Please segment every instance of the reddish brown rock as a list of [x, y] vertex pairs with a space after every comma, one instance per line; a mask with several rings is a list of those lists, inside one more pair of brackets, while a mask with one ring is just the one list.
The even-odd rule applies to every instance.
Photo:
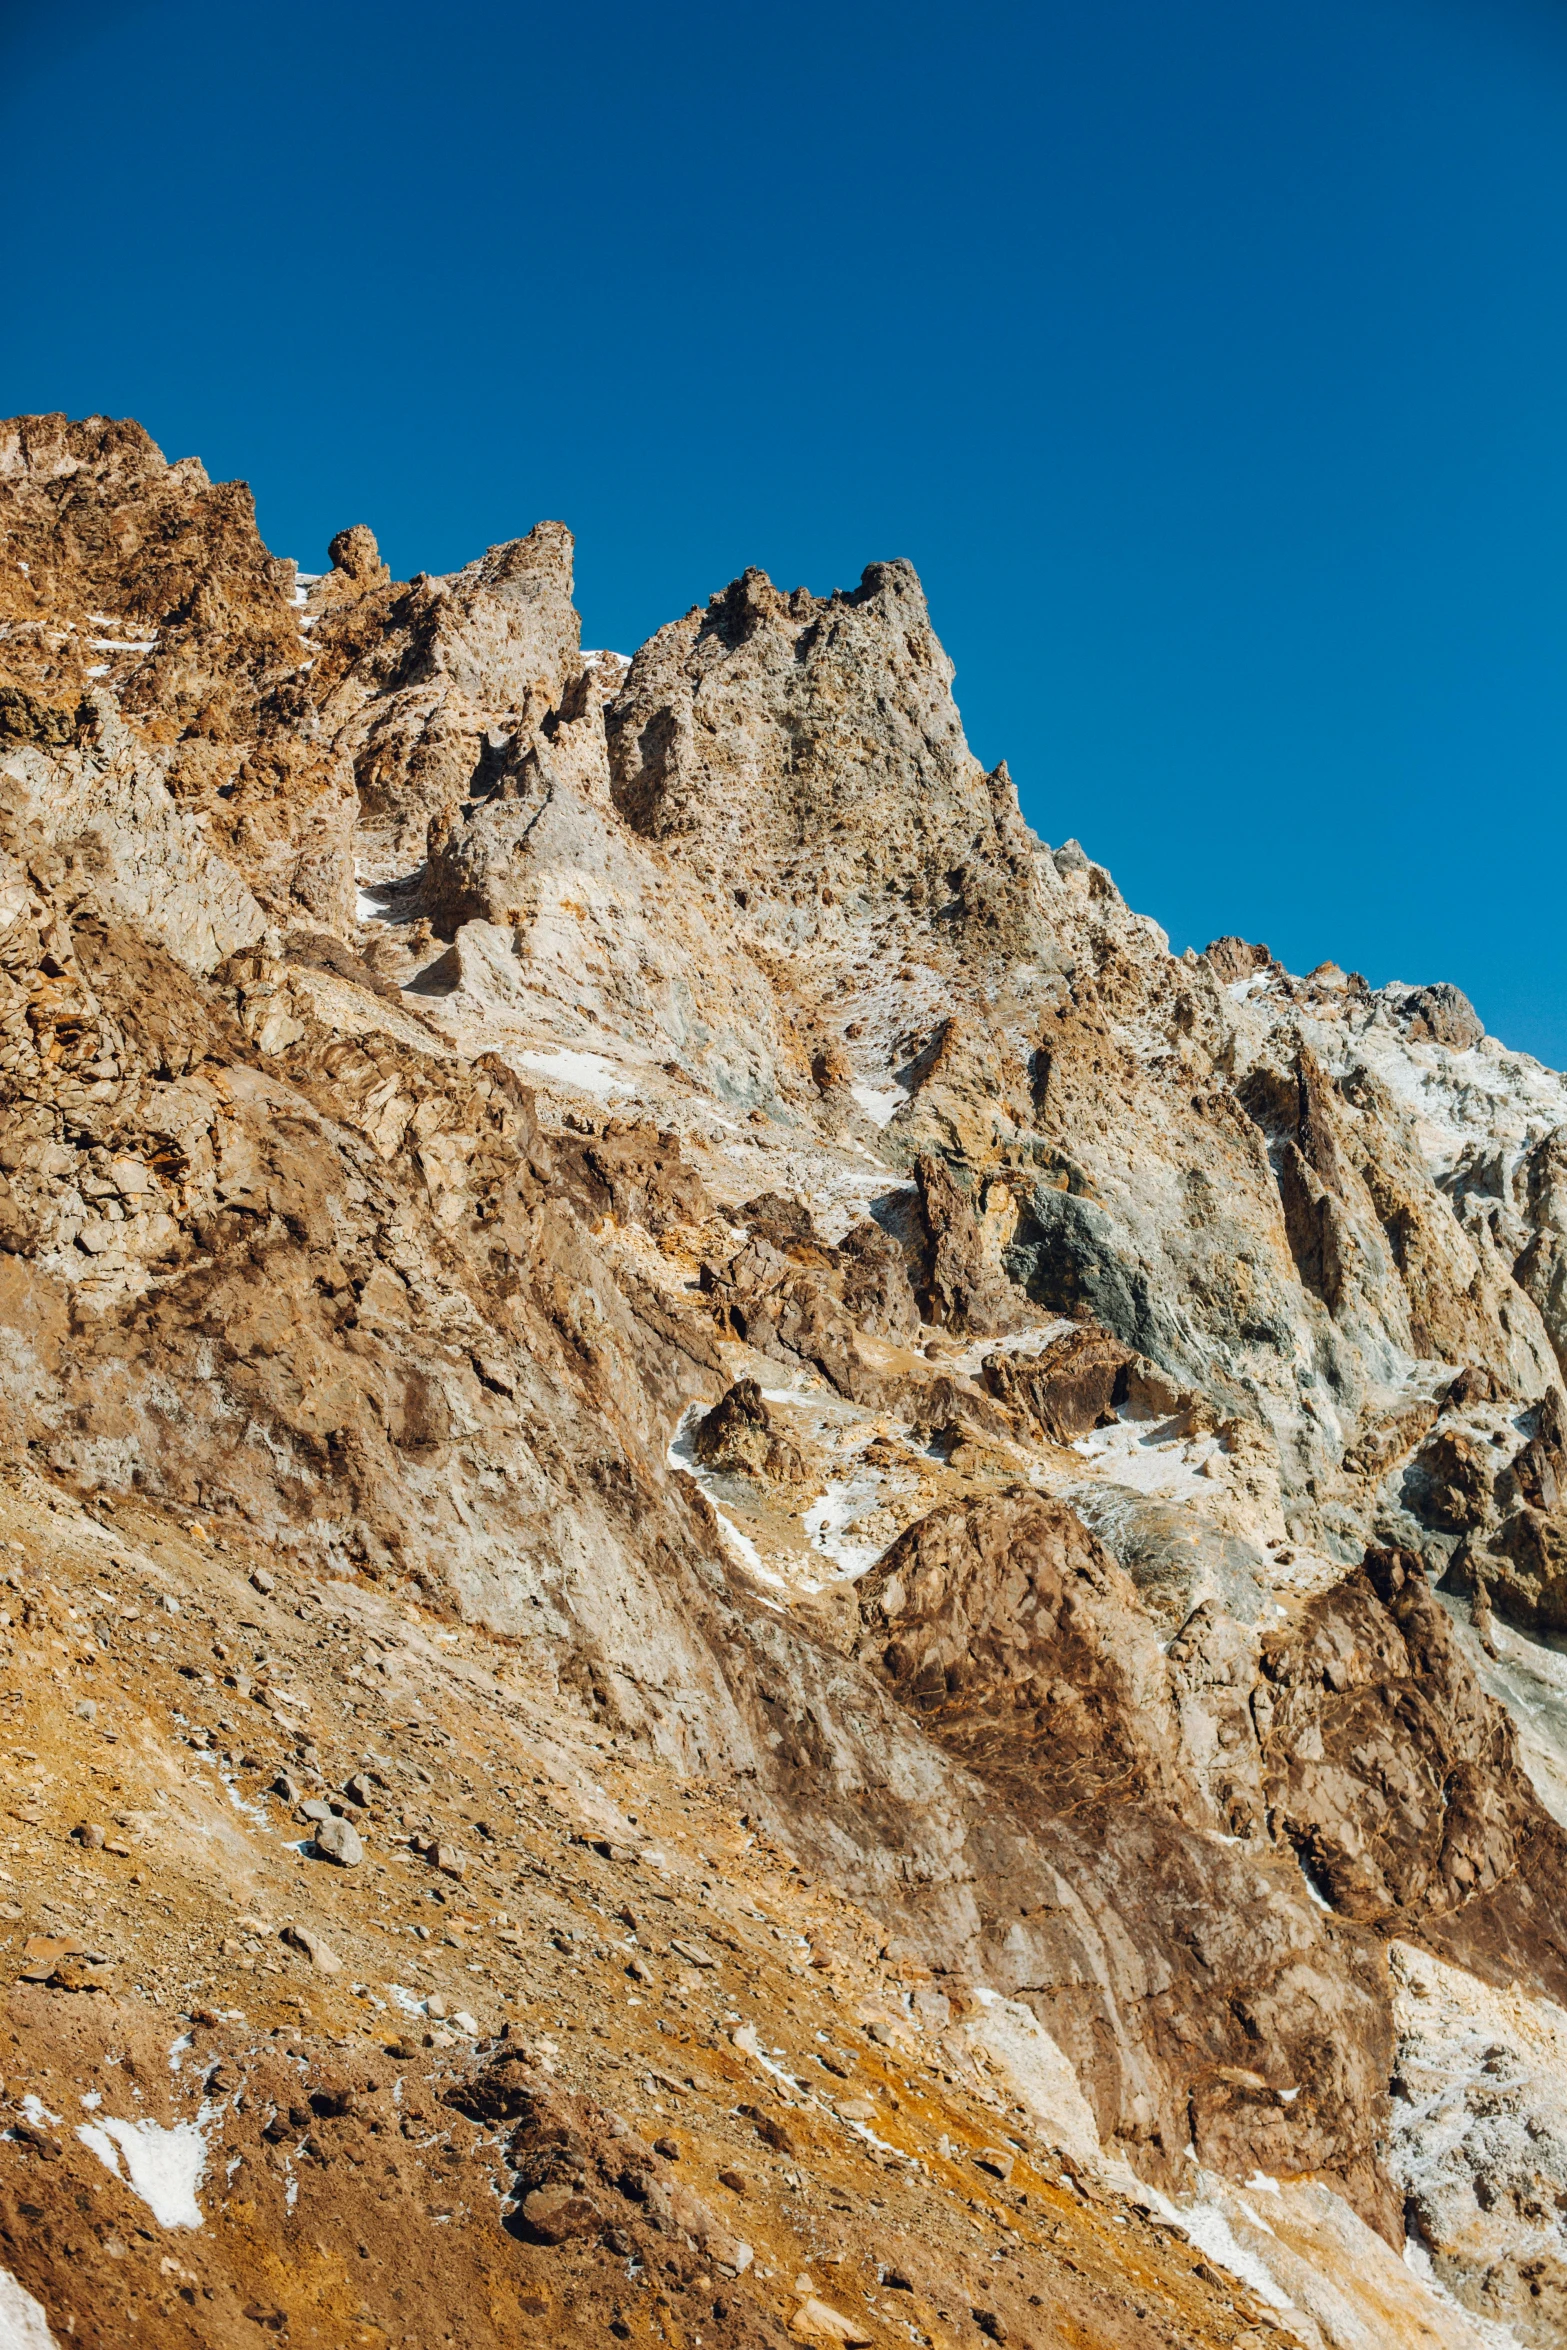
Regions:
[[1133, 1358], [1128, 1349], [1104, 1332], [1087, 1326], [1056, 1338], [1037, 1354], [992, 1354], [985, 1362], [983, 1376], [989, 1391], [1018, 1414], [1024, 1429], [1052, 1444], [1066, 1445], [1092, 1430], [1112, 1423], [1117, 1405], [1127, 1400], [1127, 1370]]
[[756, 1381], [744, 1380], [729, 1389], [719, 1403], [696, 1424], [691, 1437], [693, 1451], [704, 1464], [715, 1469], [789, 1481], [804, 1477], [805, 1467], [798, 1447], [780, 1428]]

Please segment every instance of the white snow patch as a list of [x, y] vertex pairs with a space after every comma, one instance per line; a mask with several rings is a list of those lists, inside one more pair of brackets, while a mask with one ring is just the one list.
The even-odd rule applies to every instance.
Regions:
[[912, 1097], [910, 1090], [896, 1082], [884, 1088], [876, 1088], [857, 1080], [849, 1088], [852, 1097], [877, 1127], [884, 1127], [900, 1107]]
[[221, 1771], [220, 1776], [228, 1792], [229, 1799], [234, 1808], [257, 1823], [266, 1824], [267, 1814], [265, 1805], [246, 1798], [241, 1795], [232, 1775], [227, 1771]]
[[1160, 1433], [1169, 1423], [1118, 1419], [1112, 1426], [1092, 1431], [1075, 1442], [1073, 1449], [1099, 1467], [1112, 1471], [1116, 1482], [1148, 1496], [1163, 1499], [1191, 1498], [1201, 1494], [1207, 1481], [1197, 1476], [1202, 1464], [1222, 1449], [1217, 1439], [1209, 1437], [1193, 1440], [1162, 1437]]
[[522, 1064], [539, 1075], [605, 1100], [616, 1093], [629, 1093], [634, 1090], [605, 1056], [563, 1048], [549, 1053], [526, 1051], [517, 1055]]
[[45, 2310], [8, 2271], [0, 2268], [0, 2350], [56, 2350], [55, 2339], [51, 2332]]
[[760, 2065], [762, 2069], [786, 2087], [792, 2095], [797, 2092], [795, 2077], [770, 2059], [759, 2039], [755, 2023], [746, 2023], [729, 2033], [733, 2045]]
[[1153, 2188], [1141, 2186], [1140, 2197], [1160, 2218], [1179, 2228], [1200, 2252], [1241, 2280], [1269, 2306], [1281, 2310], [1294, 2306], [1282, 2290], [1260, 2260], [1238, 2242], [1221, 2208], [1200, 2198], [1182, 2209]]
[[151, 2120], [135, 2123], [108, 2118], [101, 2124], [79, 2125], [76, 2136], [120, 2179], [120, 2158], [123, 2154], [127, 2182], [164, 2228], [200, 2228], [204, 2223], [195, 2192], [206, 2170], [207, 2150], [200, 2121], [178, 2123], [166, 2128]]
[[767, 1567], [756, 1544], [715, 1503], [714, 1512], [722, 1538], [747, 1568], [765, 1582], [782, 1589], [783, 1579]]
[[21, 2099], [21, 2109], [26, 2119], [36, 2127], [45, 2123], [58, 2124], [62, 2117], [48, 2110], [35, 2093], [29, 2092]]
[[822, 1497], [806, 1512], [801, 1525], [814, 1550], [832, 1561], [843, 1575], [856, 1580], [873, 1566], [886, 1547], [885, 1541], [855, 1542], [848, 1537], [856, 1521], [880, 1501], [880, 1481], [871, 1477], [861, 1476], [842, 1481], [829, 1481]]

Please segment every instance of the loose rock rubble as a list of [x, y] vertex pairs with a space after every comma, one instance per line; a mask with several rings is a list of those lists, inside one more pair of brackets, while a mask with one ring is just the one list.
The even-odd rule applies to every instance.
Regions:
[[[278, 1575], [246, 1631], [289, 1668], [315, 1726], [296, 1735], [210, 1672], [209, 1724], [195, 1712], [217, 1635], [234, 1634], [251, 1551], [237, 1538], [202, 1539], [143, 1502], [94, 1515], [23, 1471], [0, 1494], [0, 1527], [69, 1621], [90, 1609], [111, 1640], [0, 1677], [14, 1768], [39, 1795], [3, 1823], [10, 2036], [0, 2154], [0, 2244], [7, 2267], [47, 2308], [56, 2341], [244, 2342], [258, 2328], [301, 2341], [668, 2339], [672, 2328], [725, 2344], [809, 2339], [797, 2314], [818, 2299], [872, 2339], [965, 2340], [970, 2305], [997, 2306], [1015, 2341], [1104, 2332], [1141, 2344], [1239, 2340], [1262, 2313], [1136, 2199], [1135, 2182], [1085, 2176], [961, 2026], [973, 2003], [888, 1949], [883, 1929], [742, 1820], [731, 1799], [571, 1714], [512, 1644], [353, 1586]], [[329, 1626], [417, 1659], [417, 1698], [395, 1709], [344, 1703]], [[357, 1780], [366, 1857], [352, 1873], [317, 1857], [331, 1806]], [[120, 1854], [80, 1845], [65, 1823], [84, 1784], [132, 1822]], [[171, 2165], [183, 2149], [200, 2226], [154, 2209]], [[145, 1594], [160, 1585], [180, 1602], [173, 1635], [144, 1646]], [[1119, 2303], [1130, 2257], [1144, 2281], [1143, 2315], [1128, 2325]], [[426, 1858], [425, 1820], [439, 1820], [460, 1876]], [[60, 1697], [85, 1685], [99, 1710], [85, 1732]], [[991, 2150], [998, 2120], [1014, 2135], [1004, 2167]]]

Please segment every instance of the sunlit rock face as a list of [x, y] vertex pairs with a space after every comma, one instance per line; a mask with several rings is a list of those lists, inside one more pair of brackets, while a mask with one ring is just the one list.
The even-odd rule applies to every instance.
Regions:
[[[1557, 2160], [1567, 1996], [1567, 1412], [1567, 1087], [1488, 1036], [1457, 989], [1286, 970], [1238, 938], [1180, 958], [1075, 840], [1050, 850], [970, 753], [917, 577], [898, 561], [823, 599], [749, 572], [631, 654], [581, 650], [567, 529], [548, 521], [445, 578], [392, 581], [364, 524], [341, 531], [319, 576], [267, 553], [245, 488], [167, 463], [135, 425], [47, 417], [0, 425], [0, 1422], [26, 1558], [60, 1513], [137, 1511], [139, 1560], [219, 1541], [249, 1575], [230, 1616], [325, 1591], [378, 1629], [347, 1681], [313, 1649], [287, 1678], [215, 1628], [146, 1735], [174, 1738], [222, 1667], [235, 1772], [249, 1736], [286, 1775], [336, 1735], [362, 1791], [317, 1814], [290, 1867], [356, 1847], [283, 1947], [364, 2021], [423, 1959], [337, 1946], [402, 1919], [374, 1829], [397, 1789], [398, 1862], [461, 1887], [460, 1831], [394, 1758], [412, 1720], [468, 1725], [476, 1690], [543, 1757], [605, 1869], [636, 1869], [648, 1818], [699, 1788], [733, 1844], [690, 1894], [726, 1908], [732, 1955], [763, 1916], [760, 1845], [862, 1934], [864, 1980], [819, 1967], [719, 1984], [697, 1906], [666, 1969], [635, 1885], [599, 1888], [600, 2024], [641, 2080], [679, 1966], [753, 2080], [638, 2091], [769, 2114], [789, 1999], [816, 1999], [822, 2046], [859, 2002], [903, 2088], [883, 2078], [842, 2160], [906, 2159], [907, 2227], [940, 2243], [957, 2119], [917, 2118], [926, 2094], [989, 2096], [993, 2187], [1043, 2130], [1159, 2261], [1185, 2228], [1256, 2319], [1308, 2342], [1558, 2340], [1567, 2261]], [[703, 2337], [740, 2344], [822, 2302], [821, 2252], [750, 2243], [805, 2188], [776, 2181], [621, 2195], [672, 2123], [620, 2115], [560, 2054], [585, 1973], [531, 2009], [519, 1952], [576, 1949], [547, 1865], [512, 1882], [487, 2028], [510, 2000], [518, 2074], [445, 2080], [457, 2110], [519, 2131], [506, 2323], [559, 2339], [561, 2260], [621, 2291], [635, 2226], [726, 2272]], [[1010, 2320], [956, 2267], [891, 2287], [1008, 2325], [1101, 2326], [1015, 2197], [979, 2224], [1030, 2269]], [[1123, 2294], [1121, 2340], [1230, 2340], [1182, 2260], [1181, 2332]], [[17, 2285], [54, 2310], [67, 2255], [35, 2227]], [[486, 1800], [485, 1851], [543, 1778], [513, 1758]], [[395, 1714], [382, 1665], [412, 1622], [433, 1629]], [[25, 1643], [20, 1601], [9, 1636], [27, 1690], [82, 1657]], [[45, 1974], [21, 2022], [66, 2062]], [[591, 1810], [604, 1740], [624, 1781], [610, 1827]], [[256, 2221], [259, 2262], [290, 2239], [287, 2199]], [[359, 1723], [308, 1739], [293, 1699]]]

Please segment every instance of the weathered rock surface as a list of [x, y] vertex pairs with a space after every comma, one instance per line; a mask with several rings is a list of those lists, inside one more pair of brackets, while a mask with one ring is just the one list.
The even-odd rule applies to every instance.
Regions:
[[[869, 2022], [875, 2048], [989, 2017], [1049, 2112], [1075, 2075], [1073, 2140], [1153, 2193], [1223, 2214], [1225, 2255], [1299, 2341], [1464, 2340], [1464, 2322], [1396, 2261], [1416, 2166], [1434, 2272], [1474, 2310], [1554, 2309], [1551, 2196], [1510, 2183], [1493, 2221], [1479, 2142], [1409, 2156], [1395, 1943], [1530, 2016], [1567, 1997], [1567, 1719], [1532, 1704], [1524, 1643], [1567, 1625], [1567, 1084], [1489, 1038], [1454, 988], [1368, 985], [1328, 964], [1301, 980], [1240, 939], [1179, 960], [1075, 841], [1049, 851], [969, 752], [915, 574], [885, 562], [830, 599], [780, 592], [755, 570], [623, 659], [581, 653], [565, 527], [547, 522], [447, 578], [392, 582], [365, 525], [340, 532], [315, 580], [261, 546], [247, 491], [165, 461], [136, 426], [35, 417], [0, 426], [0, 1443], [17, 1476], [245, 1555], [245, 1611], [293, 1587], [355, 1593], [384, 1629], [350, 1684], [252, 1656], [229, 1679], [228, 1752], [256, 1742], [295, 1793], [344, 1701], [406, 1727], [480, 1686], [401, 1663], [389, 1625], [430, 1616], [527, 1676], [531, 1738], [612, 1738], [637, 1810], [592, 1831], [607, 1866], [639, 1849], [642, 1785], [708, 1782], [914, 1970]], [[765, 2297], [722, 2184], [673, 2183], [550, 2080], [549, 2021], [524, 2003], [529, 2071], [481, 2076], [511, 2136], [513, 2249], [623, 2278], [640, 2225], [727, 2274], [713, 2340], [775, 2340], [813, 2295]], [[384, 1890], [386, 1744], [339, 1761], [357, 1827], [311, 1790], [331, 1937], [289, 1929], [348, 1999], [338, 1926]], [[718, 1964], [697, 1925], [613, 1959], [617, 2032]], [[488, 1865], [401, 1782], [399, 1838], [456, 1903]], [[1270, 2246], [1241, 2191], [1258, 2174], [1293, 2197]], [[1230, 2341], [1211, 2316], [1143, 2337]], [[453, 2045], [462, 1985], [424, 2014]], [[617, 1914], [641, 1943], [647, 1899], [622, 1887]], [[480, 1843], [523, 1784], [508, 1764]], [[765, 2114], [780, 2164], [803, 2127]]]
[[805, 1475], [801, 1452], [778, 1427], [755, 1380], [741, 1380], [728, 1390], [715, 1407], [695, 1424], [691, 1444], [696, 1457], [712, 1469], [794, 1481]]
[[1442, 2279], [1456, 2283], [1469, 2305], [1528, 2344], [1553, 2345], [1567, 2327], [1567, 2100], [1563, 2093], [1567, 2016], [1559, 2006], [1496, 1990], [1408, 1945], [1396, 1944], [1392, 1953], [1398, 2038], [1393, 2096], [1392, 2165], [1419, 2250]]

